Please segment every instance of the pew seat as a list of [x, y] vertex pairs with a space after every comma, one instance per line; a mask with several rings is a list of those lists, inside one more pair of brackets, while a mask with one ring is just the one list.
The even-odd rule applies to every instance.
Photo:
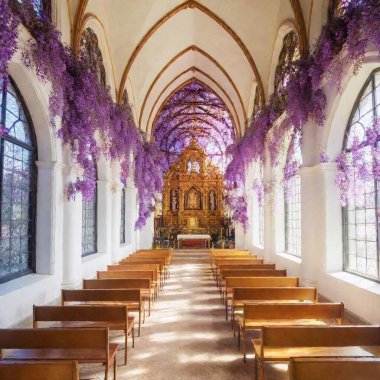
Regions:
[[64, 361], [76, 361], [79, 363], [99, 363], [105, 365], [105, 379], [108, 380], [108, 376], [109, 368], [113, 366], [114, 372], [114, 379], [116, 379], [116, 356], [118, 348], [118, 344], [114, 343], [109, 343], [109, 334], [108, 329], [104, 328], [82, 329], [58, 328], [42, 328], [40, 329], [0, 329], [0, 348], [2, 358], [9, 360], [18, 360], [41, 361], [53, 360]]

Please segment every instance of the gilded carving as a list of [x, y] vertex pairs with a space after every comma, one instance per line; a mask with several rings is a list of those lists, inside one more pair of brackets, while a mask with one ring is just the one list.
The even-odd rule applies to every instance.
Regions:
[[190, 145], [185, 149], [177, 161], [169, 170], [165, 175], [163, 195], [163, 222], [166, 227], [179, 232], [203, 233], [208, 232], [219, 232], [224, 223], [224, 214], [222, 198], [223, 181], [223, 177], [217, 166], [207, 159], [206, 154], [203, 149], [198, 146], [194, 140]]

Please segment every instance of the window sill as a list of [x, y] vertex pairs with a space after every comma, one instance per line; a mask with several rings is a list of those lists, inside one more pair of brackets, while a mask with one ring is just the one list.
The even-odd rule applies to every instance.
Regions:
[[34, 273], [21, 277], [15, 279], [2, 284], [0, 284], [0, 296], [3, 296], [14, 291], [16, 291], [23, 288], [51, 278], [51, 275], [47, 275], [37, 274]]
[[301, 264], [302, 260], [301, 257], [300, 257], [283, 252], [279, 253], [276, 253], [276, 255], [284, 258], [295, 263], [300, 264]]
[[102, 255], [103, 254], [98, 252], [93, 254], [92, 254], [82, 257], [82, 262], [83, 264], [97, 259], [101, 257]]
[[327, 274], [332, 277], [347, 283], [355, 286], [362, 289], [374, 294], [379, 295], [380, 295], [380, 283], [377, 282], [369, 279], [364, 278], [354, 274], [342, 271], [338, 272], [334, 272], [330, 273]]

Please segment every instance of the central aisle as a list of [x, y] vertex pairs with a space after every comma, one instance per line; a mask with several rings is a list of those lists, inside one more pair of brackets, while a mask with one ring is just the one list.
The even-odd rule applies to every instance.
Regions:
[[[142, 330], [142, 336], [136, 339], [135, 349], [130, 349], [128, 353], [128, 366], [118, 365], [118, 379], [161, 380], [203, 379], [207, 380], [254, 379], [254, 363], [251, 359], [244, 365], [241, 353], [237, 349], [230, 325], [226, 322], [224, 309], [220, 301], [220, 297], [213, 280], [206, 251], [175, 251], [171, 268], [171, 275], [164, 289], [160, 294], [159, 300], [153, 307], [151, 316], [147, 318]], [[99, 369], [96, 374], [100, 380], [103, 370]], [[118, 353], [118, 363], [121, 363], [122, 353]], [[123, 344], [123, 336], [118, 337], [117, 341]], [[272, 379], [270, 372], [267, 379]]]

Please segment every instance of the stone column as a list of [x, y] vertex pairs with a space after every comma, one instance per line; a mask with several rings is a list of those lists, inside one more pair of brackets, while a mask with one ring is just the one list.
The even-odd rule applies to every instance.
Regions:
[[37, 161], [36, 164], [38, 168], [37, 201], [36, 250], [38, 252], [36, 266], [36, 272], [40, 274], [55, 274], [63, 268], [59, 265], [62, 252], [62, 211], [61, 192], [62, 186], [61, 181], [60, 170], [63, 166], [55, 161]]
[[97, 180], [97, 186], [98, 200], [97, 205], [98, 241], [97, 243], [98, 253], [108, 255], [111, 260], [111, 254], [112, 246], [111, 242], [112, 236], [111, 237], [112, 223], [112, 191], [111, 193], [112, 182], [108, 180]]
[[[123, 185], [119, 183], [114, 182], [111, 189], [112, 205], [112, 214], [111, 212], [112, 220], [112, 228], [111, 251], [112, 249], [111, 258], [113, 263], [117, 262], [119, 259], [118, 251], [120, 250], [120, 245], [121, 245], [120, 241], [121, 221], [121, 196]], [[127, 202], [127, 192], [125, 189], [125, 199]], [[127, 240], [127, 233], [125, 230], [126, 242]]]
[[64, 208], [63, 239], [63, 273], [62, 288], [75, 288], [81, 286], [82, 274], [82, 259], [81, 255], [82, 251], [82, 196], [77, 193], [75, 200], [68, 200], [66, 190], [69, 183], [77, 178], [79, 174], [76, 170], [70, 167], [64, 168], [64, 181], [63, 202]]
[[323, 189], [321, 185], [320, 166], [319, 165], [312, 167], [303, 167], [298, 171], [301, 179], [301, 268], [301, 280], [303, 285], [308, 286], [316, 286], [318, 269], [318, 263], [324, 251], [323, 244], [323, 227], [324, 223], [323, 212], [323, 204], [322, 197]]

